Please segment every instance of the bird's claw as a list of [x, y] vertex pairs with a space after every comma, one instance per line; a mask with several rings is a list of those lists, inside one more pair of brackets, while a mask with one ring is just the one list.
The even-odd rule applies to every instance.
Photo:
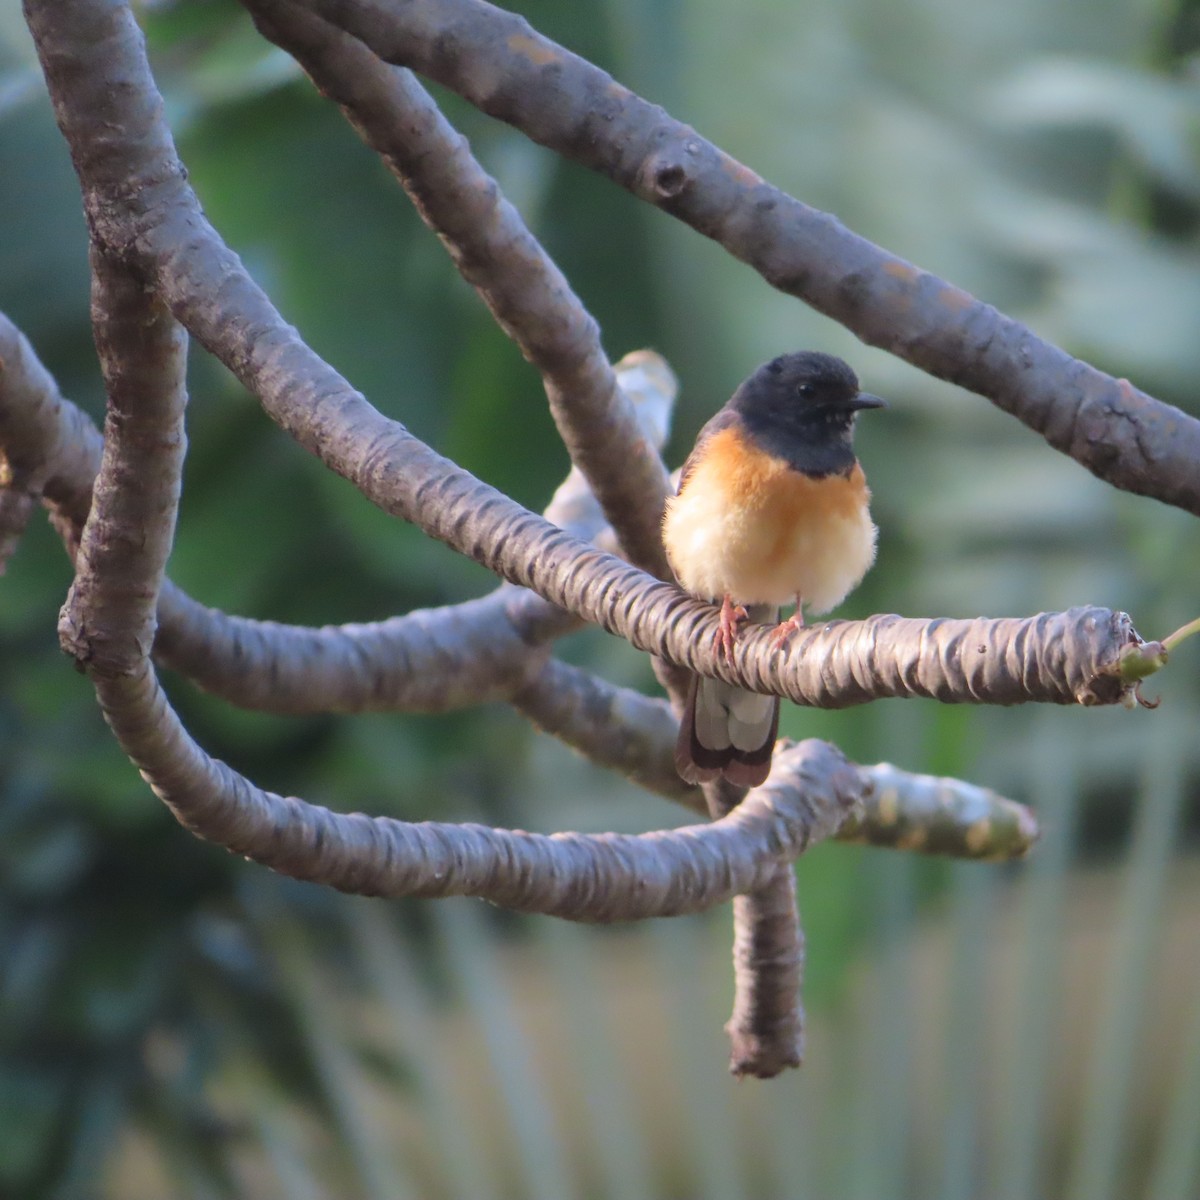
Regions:
[[732, 661], [734, 648], [738, 634], [740, 623], [748, 619], [748, 612], [743, 605], [734, 605], [730, 597], [726, 594], [721, 605], [719, 626], [714, 639], [714, 645], [718, 652], [722, 653], [727, 661]]
[[790, 617], [776, 626], [771, 635], [771, 641], [772, 647], [775, 652], [781, 651], [789, 638], [794, 631], [804, 627], [804, 620], [799, 610]]

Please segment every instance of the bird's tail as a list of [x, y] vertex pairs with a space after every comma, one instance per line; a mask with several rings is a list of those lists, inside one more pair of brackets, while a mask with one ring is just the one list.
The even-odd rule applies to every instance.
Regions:
[[[732, 783], [747, 787], [758, 786], [767, 778], [777, 735], [780, 707], [780, 697], [758, 694], [715, 679], [696, 676], [692, 679], [680, 727], [675, 756], [677, 770], [684, 780], [691, 783], [708, 782], [722, 775]], [[778, 618], [778, 610], [772, 606], [762, 605], [749, 608], [750, 620], [769, 622]]]

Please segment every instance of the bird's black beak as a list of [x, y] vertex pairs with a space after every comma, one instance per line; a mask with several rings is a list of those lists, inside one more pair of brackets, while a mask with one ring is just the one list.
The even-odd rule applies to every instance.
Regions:
[[861, 392], [847, 403], [846, 407], [853, 411], [872, 409], [879, 409], [888, 407], [887, 402], [881, 398], [869, 393]]

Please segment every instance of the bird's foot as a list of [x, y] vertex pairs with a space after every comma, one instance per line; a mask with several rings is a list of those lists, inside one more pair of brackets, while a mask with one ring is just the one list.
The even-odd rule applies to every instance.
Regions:
[[748, 612], [744, 606], [734, 604], [731, 597], [727, 593], [723, 598], [720, 613], [720, 622], [714, 641], [715, 648], [724, 654], [726, 660], [732, 661], [734, 646], [738, 636], [740, 623], [748, 619]]
[[793, 615], [776, 626], [771, 635], [771, 643], [774, 651], [778, 652], [783, 649], [788, 639], [795, 630], [804, 628], [805, 624], [802, 608], [798, 605]]

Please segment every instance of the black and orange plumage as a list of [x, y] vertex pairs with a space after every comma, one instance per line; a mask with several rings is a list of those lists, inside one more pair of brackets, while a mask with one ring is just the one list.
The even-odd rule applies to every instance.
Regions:
[[[840, 359], [814, 351], [783, 355], [757, 369], [703, 428], [683, 468], [677, 495], [668, 502], [663, 533], [665, 550], [681, 586], [693, 595], [722, 605], [717, 644], [731, 658], [741, 619], [774, 620], [781, 605], [795, 600], [796, 614], [775, 629], [778, 646], [803, 622], [804, 607], [818, 614], [833, 608], [855, 587], [875, 559], [876, 529], [869, 516], [870, 491], [852, 445], [856, 413], [885, 402], [860, 390], [856, 374]], [[691, 687], [676, 749], [677, 768], [688, 782], [703, 782], [721, 775], [742, 786], [758, 786], [768, 775], [779, 719], [779, 697], [761, 696], [719, 681], [697, 677]]]

